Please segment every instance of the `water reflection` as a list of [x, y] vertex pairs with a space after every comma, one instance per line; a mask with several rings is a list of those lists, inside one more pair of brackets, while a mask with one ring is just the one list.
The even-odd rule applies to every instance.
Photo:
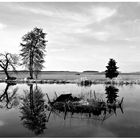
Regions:
[[[123, 114], [122, 104], [123, 102], [123, 97], [121, 100], [117, 100], [118, 95], [117, 95], [119, 90], [115, 87], [111, 85], [109, 87], [108, 85], [105, 89], [107, 96], [107, 101], [96, 97], [96, 95], [95, 91], [89, 94], [94, 94], [94, 96], [90, 96], [90, 98], [79, 98], [75, 97], [71, 94], [62, 94], [53, 101], [50, 101], [49, 96], [47, 95], [49, 103], [49, 110], [51, 107], [51, 111], [54, 113], [59, 115], [60, 113], [63, 114], [64, 118], [64, 120], [69, 117], [74, 118], [77, 116], [81, 119], [81, 116], [85, 116], [83, 118], [93, 119], [102, 121], [102, 122], [107, 119], [115, 113], [116, 115], [116, 110], [120, 108]], [[74, 115], [75, 113], [75, 116]]]
[[16, 95], [18, 88], [17, 87], [10, 91], [9, 90], [10, 87], [16, 85], [15, 83], [7, 83], [7, 84], [4, 91], [0, 96], [0, 101], [1, 105], [0, 103], [0, 108], [4, 108], [11, 109], [13, 107], [17, 107], [15, 106], [19, 105], [19, 103]]
[[119, 89], [112, 85], [108, 85], [110, 86], [106, 86], [105, 91], [107, 92], [105, 94], [107, 95], [106, 99], [107, 97], [107, 103], [112, 103], [116, 102], [116, 99], [118, 96]]
[[[96, 136], [97, 131], [98, 132], [98, 136], [102, 136], [103, 132], [98, 130], [98, 128], [113, 131], [116, 135], [121, 130], [126, 132], [128, 126], [125, 124], [131, 124], [132, 119], [130, 118], [127, 110], [125, 110], [125, 116], [122, 118], [121, 111], [123, 112], [121, 96], [125, 95], [123, 93], [125, 89], [126, 94], [129, 90], [133, 91], [129, 88], [121, 88], [117, 89], [118, 86], [108, 85], [106, 87], [103, 85], [94, 85], [84, 91], [85, 87], [79, 87], [74, 85], [56, 85], [42, 84], [35, 85], [17, 84], [16, 86], [8, 85], [3, 84], [5, 89], [0, 95], [0, 105], [6, 108], [8, 102], [8, 108], [14, 107], [10, 110], [1, 109], [1, 119], [6, 125], [0, 131], [0, 136], [11, 136], [32, 137], [41, 134], [41, 137], [62, 137], [66, 136], [70, 137], [77, 136], [83, 137], [82, 136], [92, 137]], [[52, 104], [49, 104], [47, 109], [46, 107], [47, 101], [47, 97], [45, 93], [48, 93], [48, 95]], [[20, 99], [20, 103], [16, 109], [14, 103], [16, 98]], [[138, 124], [137, 118], [139, 115], [134, 115], [134, 125]], [[133, 94], [127, 94], [127, 98], [125, 97], [125, 108], [128, 101], [128, 97]], [[12, 91], [16, 91], [16, 87], [19, 87], [19, 91], [15, 93]], [[134, 104], [133, 108], [138, 110], [138, 106]], [[103, 135], [108, 136], [108, 132], [105, 131]], [[134, 97], [129, 100], [133, 101]], [[129, 107], [130, 108], [133, 104], [131, 103]], [[139, 112], [133, 111], [137, 114]], [[67, 93], [73, 93], [68, 95]], [[115, 114], [117, 114], [117, 119], [115, 115]], [[137, 95], [139, 95], [137, 90]], [[16, 129], [11, 129], [14, 127]], [[47, 127], [49, 129], [46, 131]], [[126, 116], [128, 119], [127, 121]], [[126, 125], [126, 127], [123, 126]]]
[[29, 84], [30, 90], [28, 90], [24, 91], [25, 95], [25, 97], [23, 99], [22, 107], [20, 108], [22, 116], [21, 117], [22, 122], [23, 120], [23, 125], [27, 128], [32, 131], [37, 135], [42, 134], [46, 128], [46, 118], [45, 103], [44, 105], [45, 100], [43, 99], [44, 95], [42, 92], [42, 90], [36, 85], [34, 89], [33, 88], [33, 84]]
[[92, 83], [92, 81], [90, 80], [84, 80], [80, 81], [77, 85], [83, 87], [91, 87]]
[[[106, 93], [104, 93], [108, 96], [106, 96], [107, 100], [107, 105], [110, 113], [112, 110], [113, 110], [116, 115], [116, 108], [119, 107], [121, 110], [123, 114], [122, 101], [123, 103], [123, 99], [122, 97], [121, 101], [117, 100], [117, 97], [120, 97], [118, 95], [119, 89], [117, 88], [113, 85], [108, 85], [110, 86], [106, 86], [105, 89]], [[116, 102], [119, 102], [118, 105], [119, 106], [116, 106]]]

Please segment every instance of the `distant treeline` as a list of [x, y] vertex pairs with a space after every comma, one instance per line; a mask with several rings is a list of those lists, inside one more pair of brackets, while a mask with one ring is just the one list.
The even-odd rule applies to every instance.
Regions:
[[[92, 71], [85, 71], [81, 72], [75, 71], [40, 71], [40, 74], [103, 74], [106, 72]], [[140, 72], [135, 72], [125, 73], [121, 73], [120, 71], [121, 76], [122, 74], [125, 75], [140, 75]], [[19, 70], [18, 69], [17, 74], [22, 73], [29, 73], [29, 71], [27, 70]], [[0, 70], [0, 73], [3, 74], [4, 74], [4, 71], [2, 70]], [[12, 71], [7, 71], [10, 73], [15, 73]]]

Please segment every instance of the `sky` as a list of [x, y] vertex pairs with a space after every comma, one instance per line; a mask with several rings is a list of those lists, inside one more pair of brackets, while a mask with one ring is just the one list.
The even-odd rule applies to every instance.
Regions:
[[0, 52], [20, 53], [21, 48], [20, 44], [24, 35], [30, 31], [35, 27], [42, 28], [43, 32], [47, 33], [46, 38], [48, 41], [46, 45], [46, 53], [44, 66], [45, 66], [44, 70], [69, 71], [80, 71], [91, 70], [104, 71], [109, 60], [111, 58], [115, 59], [120, 72], [131, 72], [140, 71], [140, 3], [138, 2], [80, 2], [39, 2], [5, 2], [0, 2]]

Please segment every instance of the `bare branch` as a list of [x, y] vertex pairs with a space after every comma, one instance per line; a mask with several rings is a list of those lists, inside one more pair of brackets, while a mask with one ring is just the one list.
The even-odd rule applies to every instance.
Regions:
[[0, 66], [4, 71], [8, 79], [10, 77], [8, 73], [8, 68], [10, 67], [15, 71], [16, 71], [16, 67], [18, 64], [18, 60], [19, 62], [18, 56], [14, 54], [6, 53], [4, 54], [0, 53]]
[[0, 60], [0, 68], [1, 66], [4, 70], [5, 67], [3, 66], [5, 66], [2, 60]]

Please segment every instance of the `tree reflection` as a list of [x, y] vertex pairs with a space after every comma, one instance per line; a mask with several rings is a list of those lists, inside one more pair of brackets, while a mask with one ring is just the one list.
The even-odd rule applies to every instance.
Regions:
[[123, 98], [122, 97], [121, 101], [118, 101], [117, 98], [118, 97], [120, 97], [118, 95], [119, 89], [112, 85], [108, 86], [106, 86], [105, 91], [107, 92], [104, 94], [107, 94], [107, 98], [106, 96], [107, 100], [107, 105], [110, 113], [112, 110], [113, 110], [116, 115], [116, 111], [117, 107], [115, 104], [117, 103], [115, 102], [119, 102], [118, 106], [121, 110], [122, 114], [123, 113], [122, 102], [123, 102]]
[[7, 107], [5, 108], [10, 109], [14, 106], [17, 106], [19, 103], [17, 98], [16, 95], [18, 88], [14, 88], [13, 90], [9, 91], [9, 88], [12, 86], [17, 85], [14, 83], [7, 83], [7, 84], [4, 91], [2, 95], [0, 95], [0, 104], [1, 102], [0, 108], [4, 108]]
[[46, 130], [46, 117], [44, 101], [46, 101], [43, 98], [44, 96], [40, 88], [37, 87], [37, 84], [34, 90], [33, 88], [33, 84], [28, 85], [30, 86], [30, 90], [23, 91], [25, 92], [25, 97], [24, 97], [21, 109], [22, 116], [21, 117], [22, 122], [23, 120], [23, 125], [30, 130], [31, 130], [37, 135], [42, 134], [44, 130], [45, 128]]
[[83, 80], [79, 82], [78, 85], [78, 86], [85, 87], [91, 87], [92, 83], [92, 81], [90, 80]]
[[119, 89], [112, 85], [108, 86], [106, 86], [105, 90], [107, 95], [106, 99], [107, 97], [107, 103], [111, 103], [111, 104], [115, 102], [116, 102], [116, 98], [119, 96], [117, 95], [119, 91]]

